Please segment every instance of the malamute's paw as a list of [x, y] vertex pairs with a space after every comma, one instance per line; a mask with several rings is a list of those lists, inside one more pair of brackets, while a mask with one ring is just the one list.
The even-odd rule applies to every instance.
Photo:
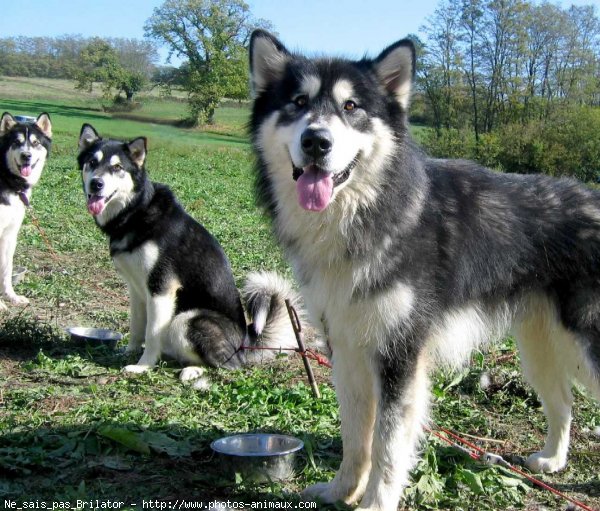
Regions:
[[180, 381], [185, 382], [191, 382], [194, 389], [202, 391], [207, 391], [210, 387], [210, 383], [208, 378], [204, 376], [205, 371], [205, 367], [189, 366], [184, 368], [183, 368], [180, 374]]
[[205, 371], [203, 367], [192, 366], [188, 366], [183, 368], [181, 372], [179, 377], [182, 382], [187, 382], [198, 379], [202, 377]]
[[24, 296], [15, 294], [11, 295], [6, 296], [10, 302], [15, 305], [26, 305], [30, 303], [28, 299]]
[[126, 373], [135, 374], [140, 374], [146, 372], [151, 369], [151, 366], [146, 365], [142, 365], [132, 364], [133, 365], [128, 365], [123, 368], [122, 372]]
[[332, 504], [339, 501], [342, 501], [348, 504], [352, 504], [350, 496], [345, 492], [340, 491], [339, 485], [335, 484], [334, 481], [327, 483], [318, 483], [308, 487], [301, 492], [301, 497], [306, 500], [317, 500], [317, 499], [323, 503]]
[[532, 454], [528, 457], [525, 463], [526, 467], [533, 472], [538, 473], [553, 473], [562, 470], [566, 465], [566, 458], [562, 458], [557, 456], [553, 457], [548, 457], [543, 451]]

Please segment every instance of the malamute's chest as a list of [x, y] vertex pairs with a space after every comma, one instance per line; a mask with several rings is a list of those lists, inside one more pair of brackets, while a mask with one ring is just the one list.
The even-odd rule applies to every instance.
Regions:
[[7, 194], [8, 204], [0, 203], [0, 235], [10, 230], [19, 229], [23, 221], [25, 213], [25, 206], [21, 199], [15, 194]]
[[369, 270], [361, 265], [353, 265], [349, 263], [341, 263], [336, 266], [315, 268], [308, 274], [304, 273], [304, 284], [301, 290], [314, 325], [320, 325], [327, 334], [332, 345], [346, 344], [377, 345], [392, 331], [403, 322], [410, 321], [416, 305], [416, 290], [407, 282], [400, 279], [390, 281], [385, 288], [367, 293], [361, 293], [359, 284], [368, 280]]
[[126, 251], [118, 252], [113, 255], [113, 261], [116, 269], [129, 286], [133, 287], [137, 291], [145, 295], [147, 292], [149, 275], [153, 270], [159, 257], [159, 248], [157, 244], [153, 242], [147, 242], [131, 251]]

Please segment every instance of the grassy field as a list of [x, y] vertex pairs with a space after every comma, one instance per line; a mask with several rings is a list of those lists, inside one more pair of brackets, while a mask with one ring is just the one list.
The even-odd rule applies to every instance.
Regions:
[[[0, 502], [62, 504], [79, 501], [121, 501], [128, 504], [120, 509], [137, 509], [150, 499], [166, 503], [179, 499], [207, 503], [214, 500], [298, 502], [297, 492], [306, 485], [331, 478], [342, 457], [335, 397], [327, 368], [316, 367], [322, 398], [313, 400], [298, 358], [281, 359], [264, 366], [237, 371], [210, 371], [212, 387], [203, 394], [177, 381], [178, 366], [165, 362], [152, 373], [130, 378], [119, 371], [128, 362], [122, 353], [73, 347], [62, 331], [72, 325], [107, 327], [126, 333], [123, 345], [128, 341], [128, 303], [125, 288], [109, 260], [106, 242], [86, 211], [75, 159], [80, 124], [91, 122], [101, 134], [125, 138], [149, 136], [148, 168], [153, 179], [170, 184], [188, 211], [218, 238], [230, 258], [238, 284], [250, 270], [271, 269], [290, 273], [263, 217], [255, 207], [252, 191], [252, 156], [242, 128], [249, 112], [239, 108], [223, 108], [217, 114], [217, 126], [207, 130], [181, 130], [170, 123], [180, 114], [181, 103], [150, 98], [138, 112], [146, 121], [110, 117], [95, 101], [71, 90], [69, 82], [9, 86], [0, 78], [0, 110], [33, 115], [46, 110], [52, 117], [55, 133], [52, 154], [21, 231], [16, 263], [27, 268], [26, 281], [16, 289], [30, 298], [32, 305], [0, 315]], [[524, 456], [541, 447], [545, 426], [539, 402], [517, 373], [518, 357], [510, 339], [487, 354], [476, 354], [470, 368], [458, 374], [441, 373], [435, 376], [433, 423], [467, 434], [482, 448], [506, 455]], [[565, 509], [566, 503], [532, 486], [501, 468], [484, 466], [431, 437], [424, 447], [423, 459], [414, 471], [405, 506], [410, 509], [482, 510], [489, 509]], [[265, 431], [293, 434], [305, 440], [306, 448], [299, 461], [297, 477], [288, 482], [256, 485], [222, 476], [208, 444], [226, 433]], [[567, 471], [541, 478], [591, 506], [600, 509], [599, 438], [593, 433], [600, 425], [597, 406], [577, 393], [571, 457]], [[482, 375], [492, 382], [484, 388], [479, 384]], [[346, 509], [342, 506], [322, 506], [318, 509]]]

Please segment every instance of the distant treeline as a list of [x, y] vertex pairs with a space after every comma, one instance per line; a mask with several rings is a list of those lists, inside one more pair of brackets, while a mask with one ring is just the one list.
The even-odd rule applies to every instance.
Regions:
[[439, 156], [465, 156], [512, 171], [575, 175], [588, 181], [600, 177], [600, 21], [594, 6], [574, 6], [564, 9], [554, 4], [520, 0], [441, 0], [437, 9], [421, 29], [426, 44], [415, 38], [419, 49], [418, 86], [425, 101], [417, 114], [422, 122], [436, 128], [426, 144]]
[[[99, 42], [100, 38], [85, 38], [79, 35], [65, 35], [57, 37], [29, 37], [21, 36], [0, 38], [0, 75], [51, 78], [74, 79], [81, 68], [82, 51]], [[158, 53], [155, 45], [152, 41], [122, 38], [108, 38], [102, 40], [109, 44], [115, 51], [122, 66], [130, 71], [142, 74], [149, 80], [160, 70], [156, 64], [158, 60]]]

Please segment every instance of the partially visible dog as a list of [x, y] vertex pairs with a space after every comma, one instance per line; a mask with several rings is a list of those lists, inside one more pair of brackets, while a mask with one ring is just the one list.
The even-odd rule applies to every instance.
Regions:
[[[5, 112], [0, 119], [0, 292], [9, 302], [19, 305], [27, 304], [29, 299], [15, 293], [12, 283], [13, 260], [17, 242], [17, 237], [24, 218], [26, 208], [30, 201], [32, 188], [39, 180], [51, 147], [52, 130], [50, 118], [47, 113], [40, 114], [33, 124], [18, 122], [10, 113]], [[6, 309], [6, 305], [0, 299], [0, 310]]]
[[[269, 312], [258, 318], [254, 327], [248, 332], [244, 311], [228, 259], [216, 239], [201, 225], [185, 212], [169, 188], [163, 184], [150, 181], [145, 168], [147, 149], [144, 136], [128, 142], [101, 138], [92, 125], [84, 124], [80, 132], [78, 164], [81, 170], [88, 211], [92, 214], [97, 225], [109, 238], [110, 253], [117, 270], [127, 283], [130, 299], [130, 338], [127, 351], [136, 351], [146, 344], [138, 363], [124, 367], [125, 372], [138, 373], [154, 367], [163, 354], [177, 359], [185, 366], [180, 376], [183, 381], [196, 380], [196, 386], [200, 388], [207, 383], [202, 376], [205, 366], [234, 368], [263, 359], [267, 352], [252, 349], [263, 345], [280, 347], [282, 339], [294, 340], [285, 313], [283, 299], [295, 299], [292, 289], [285, 288], [286, 282], [260, 274], [249, 275], [246, 294], [250, 309], [263, 308], [265, 299], [269, 300]], [[272, 294], [279, 297], [271, 302]]]
[[429, 372], [441, 363], [459, 365], [473, 349], [512, 330], [518, 341], [525, 375], [540, 395], [548, 421], [548, 433], [543, 450], [528, 457], [527, 466], [534, 471], [553, 472], [566, 465], [572, 404], [571, 384], [579, 381], [600, 397], [600, 193], [573, 180], [496, 173], [468, 161], [428, 159], [411, 140], [408, 124], [408, 109], [415, 66], [415, 48], [410, 40], [397, 41], [374, 59], [309, 58], [289, 52], [279, 40], [264, 31], [255, 31], [250, 42], [250, 67], [255, 96], [251, 120], [252, 138], [258, 158], [257, 193], [273, 220], [274, 231], [291, 262], [313, 323], [327, 332], [333, 353], [333, 373], [340, 408], [343, 460], [333, 481], [308, 488], [305, 494], [328, 501], [360, 502], [360, 510], [395, 511], [417, 454], [423, 424], [428, 418]]

